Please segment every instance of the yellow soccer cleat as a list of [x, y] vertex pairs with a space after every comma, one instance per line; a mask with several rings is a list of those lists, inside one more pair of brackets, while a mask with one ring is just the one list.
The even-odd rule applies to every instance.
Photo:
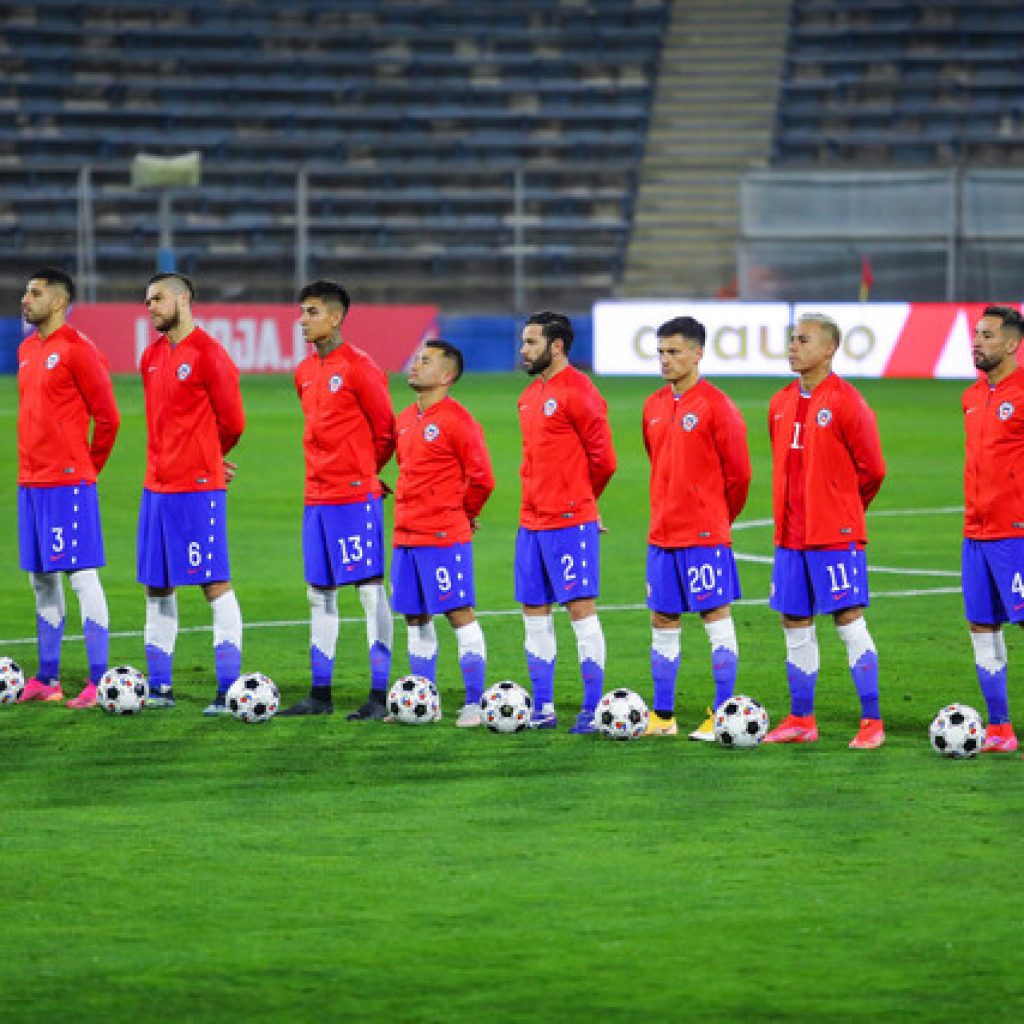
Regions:
[[706, 708], [706, 714], [707, 716], [700, 726], [689, 734], [689, 740], [707, 742], [714, 742], [715, 738], [714, 729], [714, 714], [711, 708]]
[[678, 724], [674, 716], [663, 717], [653, 711], [650, 714], [647, 728], [644, 734], [646, 736], [674, 736], [678, 734]]

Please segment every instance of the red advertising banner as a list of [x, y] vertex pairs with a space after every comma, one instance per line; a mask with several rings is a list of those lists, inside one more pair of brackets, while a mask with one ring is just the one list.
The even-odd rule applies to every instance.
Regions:
[[[197, 304], [194, 308], [195, 321], [223, 345], [243, 373], [270, 373], [291, 372], [311, 348], [303, 341], [296, 305]], [[345, 340], [367, 351], [385, 371], [400, 372], [423, 338], [434, 332], [438, 309], [432, 306], [391, 306], [353, 305], [341, 329]], [[134, 373], [143, 350], [156, 337], [143, 304], [75, 304], [68, 321], [88, 336], [108, 355], [112, 373]]]

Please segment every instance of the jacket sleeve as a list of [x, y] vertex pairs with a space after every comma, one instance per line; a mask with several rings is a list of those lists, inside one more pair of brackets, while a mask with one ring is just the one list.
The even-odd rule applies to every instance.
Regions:
[[746, 504], [752, 473], [747, 443], [746, 425], [739, 410], [733, 402], [726, 398], [717, 406], [715, 418], [715, 439], [723, 473], [726, 503], [730, 522], [734, 522]]
[[467, 416], [461, 425], [461, 429], [458, 434], [459, 452], [467, 485], [463, 503], [464, 510], [468, 518], [474, 519], [479, 515], [494, 489], [495, 481], [490, 457], [486, 445], [482, 428], [475, 420]]
[[575, 426], [587, 459], [590, 482], [594, 497], [599, 498], [617, 468], [617, 463], [607, 411], [607, 404], [596, 388], [592, 386], [577, 392]]
[[369, 424], [373, 438], [376, 470], [379, 473], [394, 454], [396, 441], [395, 430], [395, 418], [386, 374], [375, 367], [361, 367], [358, 377], [357, 397]]
[[103, 469], [114, 445], [120, 424], [120, 417], [108, 369], [108, 362], [104, 354], [89, 342], [74, 346], [76, 358], [74, 368], [76, 384], [93, 422], [93, 430], [90, 448], [90, 457], [97, 474]]
[[862, 505], [866, 510], [880, 489], [886, 473], [886, 468], [882, 452], [876, 416], [858, 392], [848, 393], [844, 408], [843, 438], [855, 466]]
[[237, 367], [226, 351], [219, 344], [209, 346], [205, 351], [207, 368], [206, 385], [217, 426], [222, 455], [227, 455], [237, 444], [245, 428], [245, 417], [240, 386], [240, 375]]

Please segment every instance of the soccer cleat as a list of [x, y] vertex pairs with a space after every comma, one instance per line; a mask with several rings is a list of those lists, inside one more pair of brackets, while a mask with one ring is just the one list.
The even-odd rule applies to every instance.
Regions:
[[981, 749], [981, 753], [1014, 753], [1018, 748], [1018, 741], [1013, 731], [1012, 724], [1007, 722], [999, 724], [989, 724], [986, 729], [985, 737]]
[[592, 734], [598, 732], [593, 710], [582, 709], [578, 714], [574, 723], [570, 728], [569, 733], [579, 735]]
[[75, 709], [86, 709], [96, 706], [98, 693], [96, 684], [89, 681], [76, 698], [67, 700], [67, 707]]
[[278, 717], [295, 717], [313, 715], [329, 715], [334, 713], [333, 701], [316, 699], [312, 695], [308, 695], [296, 703], [278, 712]]
[[714, 714], [710, 708], [706, 708], [706, 718], [697, 729], [689, 733], [689, 740], [708, 742], [714, 742], [715, 738], [714, 729]]
[[885, 736], [882, 719], [875, 719], [865, 718], [861, 720], [859, 732], [849, 745], [849, 749], [875, 749], [882, 746], [885, 741]]
[[27, 681], [22, 693], [17, 702], [22, 703], [30, 701], [53, 702], [64, 701], [64, 696], [60, 682], [56, 681], [52, 684], [47, 684], [33, 677]]
[[557, 719], [554, 705], [549, 703], [534, 709], [531, 716], [529, 725], [530, 729], [541, 730], [553, 730], [557, 728]]
[[483, 714], [479, 704], [467, 704], [460, 710], [455, 725], [460, 728], [470, 728], [479, 727], [483, 722]]
[[357, 721], [372, 720], [383, 721], [387, 716], [387, 711], [384, 702], [370, 698], [361, 705], [354, 711], [345, 716], [347, 721]]
[[798, 716], [790, 714], [781, 722], [779, 726], [769, 732], [764, 739], [764, 743], [808, 743], [818, 741], [818, 731], [814, 715]]
[[649, 717], [648, 725], [644, 735], [647, 736], [673, 736], [678, 735], [679, 730], [677, 721], [674, 715], [664, 717], [652, 711]]
[[171, 687], [151, 691], [146, 703], [147, 708], [169, 709], [176, 706], [176, 702]]
[[216, 717], [230, 715], [231, 713], [222, 694], [219, 694], [202, 712], [205, 717]]

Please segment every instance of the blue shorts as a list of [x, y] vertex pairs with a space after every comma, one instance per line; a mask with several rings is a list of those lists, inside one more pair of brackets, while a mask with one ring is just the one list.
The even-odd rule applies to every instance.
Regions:
[[646, 577], [647, 583], [647, 606], [653, 611], [675, 616], [687, 612], [702, 613], [731, 603], [741, 597], [741, 593], [736, 563], [732, 548], [727, 545], [668, 549], [648, 544]]
[[393, 610], [402, 615], [443, 614], [458, 608], [475, 606], [473, 555], [472, 543], [464, 542], [444, 547], [430, 546], [398, 546], [394, 548], [391, 576]]
[[595, 597], [599, 594], [600, 559], [599, 554], [599, 531], [596, 521], [557, 529], [536, 531], [520, 527], [516, 537], [514, 597], [517, 602], [526, 605], [564, 604], [573, 600]]
[[144, 488], [139, 513], [137, 548], [137, 581], [154, 589], [228, 581], [231, 577], [227, 543], [226, 490], [177, 493], [157, 493]]
[[49, 488], [25, 486], [18, 486], [19, 551], [21, 568], [28, 572], [41, 573], [61, 571], [70, 572], [105, 565], [105, 557], [96, 485], [83, 483]]
[[1008, 538], [988, 541], [964, 539], [962, 549], [962, 586], [966, 618], [971, 622], [992, 625], [1005, 622], [1019, 623], [1024, 621], [1024, 538]]
[[776, 547], [772, 574], [769, 604], [772, 609], [791, 617], [809, 617], [820, 614], [831, 614], [850, 607], [866, 606], [870, 605], [866, 555], [864, 550], [852, 546], [841, 550], [798, 550]]
[[383, 507], [380, 497], [348, 504], [306, 505], [303, 517], [302, 541], [306, 583], [314, 586], [331, 588], [357, 583], [383, 576], [385, 565], [383, 541]]

